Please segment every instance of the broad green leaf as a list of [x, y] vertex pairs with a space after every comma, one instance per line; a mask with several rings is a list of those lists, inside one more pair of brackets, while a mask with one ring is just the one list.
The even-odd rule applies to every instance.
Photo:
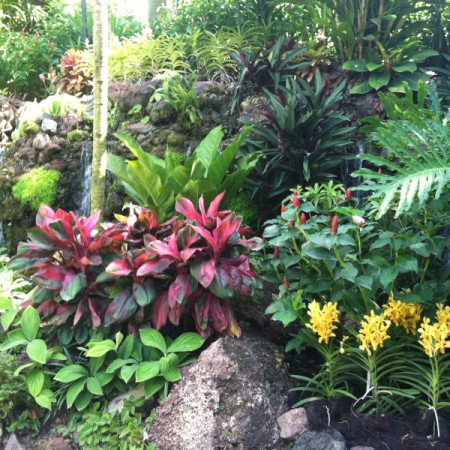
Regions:
[[156, 348], [165, 354], [167, 351], [167, 346], [163, 336], [158, 330], [149, 328], [147, 329], [140, 329], [140, 338], [142, 343], [146, 346]]
[[103, 356], [109, 352], [110, 351], [115, 351], [116, 349], [115, 343], [111, 340], [106, 340], [104, 341], [98, 342], [91, 344], [89, 349], [86, 353], [87, 358], [88, 357], [99, 357]]
[[21, 329], [17, 329], [8, 333], [7, 338], [7, 340], [0, 346], [0, 350], [3, 351], [9, 350], [9, 349], [26, 344], [28, 342], [25, 337], [22, 330]]
[[83, 273], [78, 273], [70, 282], [63, 284], [63, 288], [60, 292], [60, 295], [63, 300], [68, 301], [74, 299], [77, 294], [86, 286], [86, 275]]
[[94, 376], [87, 378], [86, 388], [87, 386], [88, 391], [95, 395], [103, 395], [103, 392], [99, 380]]
[[380, 281], [383, 286], [383, 287], [387, 287], [389, 284], [395, 280], [399, 273], [399, 268], [395, 266], [391, 266], [386, 268], [381, 271], [380, 280]]
[[41, 369], [35, 368], [29, 372], [26, 377], [26, 383], [29, 391], [32, 396], [35, 397], [40, 394], [43, 388], [45, 379], [44, 374]]
[[86, 377], [89, 375], [87, 371], [82, 365], [73, 364], [64, 367], [57, 372], [54, 378], [56, 380], [65, 383], [70, 383], [81, 378]]
[[409, 61], [398, 64], [394, 64], [392, 67], [392, 71], [393, 70], [400, 73], [405, 72], [409, 72], [414, 73], [417, 69], [417, 65], [413, 62]]
[[39, 331], [40, 321], [39, 313], [33, 307], [29, 306], [25, 310], [22, 316], [21, 321], [21, 325], [24, 335], [27, 340], [31, 341], [36, 338], [38, 331]]
[[121, 367], [120, 374], [121, 378], [127, 383], [135, 373], [138, 366], [136, 365], [131, 365], [129, 366], [125, 365]]
[[15, 319], [19, 311], [20, 310], [14, 309], [8, 309], [1, 315], [1, 319], [0, 319], [2, 327], [3, 327], [4, 331], [7, 331]]
[[29, 356], [31, 360], [40, 364], [45, 364], [47, 357], [47, 346], [45, 342], [41, 339], [35, 339], [28, 343], [26, 350], [27, 355]]
[[203, 178], [207, 178], [209, 169], [213, 161], [218, 155], [219, 146], [223, 137], [223, 132], [220, 126], [211, 130], [205, 138], [200, 143], [196, 149], [193, 156], [194, 160], [191, 171], [191, 179], [196, 180]]
[[348, 70], [359, 72], [365, 72], [368, 70], [367, 66], [367, 62], [364, 60], [349, 60], [351, 61], [346, 61], [342, 66], [343, 69]]
[[146, 381], [159, 375], [160, 371], [160, 365], [158, 361], [153, 361], [151, 362], [144, 362], [138, 365], [137, 367], [135, 376], [136, 382]]
[[92, 393], [86, 390], [83, 390], [77, 397], [75, 401], [75, 405], [78, 411], [80, 411], [86, 408], [90, 403], [92, 399], [93, 395]]
[[370, 92], [371, 90], [372, 92], [372, 86], [368, 83], [370, 82], [363, 82], [352, 87], [349, 92], [351, 93], [349, 94], [360, 95]]
[[171, 353], [166, 356], [162, 357], [159, 362], [160, 366], [161, 373], [166, 380], [170, 382], [174, 382], [181, 379], [181, 374], [178, 367], [179, 361], [178, 357], [175, 353]]
[[372, 88], [376, 90], [378, 90], [382, 88], [383, 87], [388, 85], [391, 77], [391, 73], [388, 71], [383, 71], [381, 72], [372, 72], [369, 77], [369, 83]]
[[201, 337], [198, 333], [191, 332], [183, 333], [183, 334], [174, 340], [167, 350], [167, 354], [168, 353], [191, 352], [200, 348], [204, 344], [205, 339]]
[[84, 388], [88, 379], [84, 378], [82, 379], [77, 380], [71, 384], [67, 391], [66, 396], [66, 400], [67, 406], [68, 408], [72, 407], [73, 404], [77, 397]]
[[145, 395], [147, 398], [153, 395], [159, 391], [163, 388], [166, 382], [164, 378], [159, 376], [157, 377], [149, 380], [145, 382], [144, 387], [144, 391]]
[[3, 296], [0, 296], [0, 310], [9, 310], [13, 308], [13, 304], [12, 300]]
[[37, 404], [46, 409], [52, 410], [51, 409], [51, 404], [56, 401], [56, 398], [53, 392], [48, 389], [43, 389], [40, 393], [40, 394], [35, 397], [34, 398]]

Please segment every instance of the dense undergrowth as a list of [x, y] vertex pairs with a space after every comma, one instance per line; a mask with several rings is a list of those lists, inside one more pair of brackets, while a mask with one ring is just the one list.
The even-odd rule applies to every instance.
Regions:
[[[138, 383], [144, 383], [145, 394], [163, 401], [181, 374], [179, 368], [193, 361], [192, 354], [205, 345], [205, 340], [220, 333], [238, 336], [242, 333], [230, 303], [254, 296], [263, 279], [279, 286], [266, 313], [286, 325], [297, 325], [298, 331], [285, 348], [300, 353], [307, 347], [315, 349], [324, 362], [316, 375], [293, 374], [298, 382], [299, 406], [316, 399], [333, 400], [348, 396], [357, 414], [405, 413], [411, 409], [434, 412], [434, 435], [440, 437], [440, 418], [450, 410], [450, 320], [449, 207], [450, 147], [448, 63], [448, 14], [444, 2], [422, 3], [400, 0], [360, 2], [349, 0], [297, 3], [257, 0], [246, 2], [207, 0], [181, 5], [176, 11], [162, 10], [148, 31], [134, 21], [111, 20], [118, 40], [111, 46], [110, 71], [112, 80], [141, 81], [160, 76], [163, 80], [151, 100], [170, 103], [190, 133], [201, 121], [194, 83], [201, 78], [235, 83], [230, 110], [238, 110], [245, 95], [258, 98], [263, 121], [244, 123], [249, 126], [224, 149], [220, 146], [224, 133], [219, 127], [211, 131], [190, 157], [177, 158], [169, 150], [164, 160], [143, 151], [136, 141], [122, 132], [115, 135], [134, 155], [132, 162], [111, 154], [107, 165], [136, 205], [127, 204], [128, 216], [117, 215], [115, 222], [99, 224], [98, 214], [83, 218], [39, 203], [51, 203], [47, 178], [42, 192], [31, 171], [18, 180], [13, 194], [37, 210], [36, 224], [13, 258], [0, 259], [0, 304], [1, 314], [0, 392], [3, 420], [9, 429], [35, 428], [66, 408], [72, 417], [58, 432], [66, 435], [77, 429], [81, 448], [133, 448], [152, 448], [141, 437], [151, 426], [151, 420], [144, 420], [139, 402], [120, 414], [105, 411], [106, 400]], [[1, 27], [2, 71], [0, 87], [7, 95], [44, 94], [58, 90], [76, 95], [90, 92], [92, 59], [77, 35], [63, 34], [62, 29], [80, 29], [80, 17], [64, 15], [59, 1], [46, 3], [24, 18], [11, 4], [1, 10], [12, 19]], [[359, 94], [379, 97], [382, 113], [358, 122], [340, 109], [345, 100], [357, 99]], [[353, 186], [340, 178], [341, 163], [355, 158], [349, 150], [357, 135], [369, 150], [359, 156], [362, 166], [353, 175]], [[251, 237], [244, 218], [218, 205], [233, 208], [238, 192], [245, 192], [242, 211], [250, 211], [263, 239]], [[129, 117], [146, 122], [138, 105]], [[255, 216], [254, 205], [263, 204]], [[117, 425], [113, 434], [109, 422]]]

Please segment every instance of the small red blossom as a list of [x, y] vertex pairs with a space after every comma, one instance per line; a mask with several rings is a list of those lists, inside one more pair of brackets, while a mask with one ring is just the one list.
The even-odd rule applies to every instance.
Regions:
[[302, 213], [300, 217], [301, 222], [302, 224], [306, 224], [307, 222], [307, 218], [305, 213]]
[[394, 233], [390, 236], [394, 239], [396, 238], [396, 234]]
[[286, 206], [283, 204], [281, 207], [281, 213], [284, 213], [286, 210]]
[[295, 222], [296, 221], [292, 220], [289, 222], [290, 228], [294, 228], [295, 224]]
[[352, 197], [352, 193], [350, 189], [347, 189], [345, 195], [345, 200], [350, 200]]
[[284, 277], [284, 287], [287, 292], [289, 289], [289, 281], [286, 275]]
[[54, 42], [50, 42], [49, 44], [52, 50], [56, 49], [55, 48], [55, 46]]
[[338, 232], [339, 221], [338, 216], [334, 216], [333, 221], [332, 219], [331, 230], [331, 234], [334, 235]]
[[379, 174], [382, 174], [383, 172], [381, 168], [379, 168], [378, 171]]
[[274, 259], [279, 259], [279, 250], [280, 252], [279, 246], [275, 246], [274, 249]]
[[291, 200], [294, 207], [296, 208], [300, 206], [300, 199], [296, 196], [294, 196]]

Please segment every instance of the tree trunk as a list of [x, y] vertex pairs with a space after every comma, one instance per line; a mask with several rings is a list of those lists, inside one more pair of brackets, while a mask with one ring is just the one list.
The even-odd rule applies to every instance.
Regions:
[[87, 30], [87, 9], [86, 0], [81, 0], [81, 7], [82, 27], [82, 35], [83, 47], [86, 48], [87, 46], [88, 33]]
[[165, 0], [148, 0], [148, 19], [149, 23], [154, 19], [156, 18], [157, 13], [157, 9], [165, 4]]
[[91, 214], [97, 211], [103, 209], [105, 189], [107, 147], [107, 103], [108, 99], [107, 95], [108, 87], [108, 17], [107, 0], [93, 0], [93, 12], [94, 24], [93, 28], [94, 60], [94, 105], [93, 138], [92, 177], [91, 200]]

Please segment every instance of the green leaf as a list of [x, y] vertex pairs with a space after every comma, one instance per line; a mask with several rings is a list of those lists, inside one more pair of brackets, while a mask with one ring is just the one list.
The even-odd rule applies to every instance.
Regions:
[[205, 341], [206, 340], [197, 333], [192, 332], [188, 332], [183, 334], [174, 340], [167, 350], [167, 353], [186, 352], [190, 352], [198, 349], [202, 346]]
[[79, 273], [68, 283], [64, 286], [60, 293], [61, 298], [65, 301], [69, 301], [75, 298], [75, 297], [80, 291], [86, 287], [86, 275], [83, 273]]
[[94, 376], [95, 377], [91, 377], [87, 378], [87, 382], [86, 386], [89, 392], [90, 392], [95, 395], [103, 395], [103, 392], [99, 380]]
[[167, 347], [164, 338], [160, 332], [154, 329], [140, 329], [140, 338], [142, 343], [146, 346], [156, 348], [165, 354], [167, 351]]
[[135, 364], [136, 365], [131, 365], [129, 366], [125, 365], [121, 367], [120, 375], [123, 380], [127, 383], [135, 373], [138, 366]]
[[162, 358], [159, 360], [160, 365], [161, 373], [168, 382], [173, 382], [177, 381], [181, 379], [181, 374], [178, 367], [179, 359], [177, 355], [172, 353]]
[[15, 319], [19, 311], [20, 310], [14, 309], [7, 309], [1, 316], [0, 322], [5, 332], [6, 331], [7, 331]]
[[388, 85], [391, 77], [391, 75], [390, 71], [383, 71], [381, 72], [372, 72], [369, 77], [369, 84], [373, 89], [378, 90], [383, 87]]
[[364, 60], [349, 60], [351, 61], [346, 61], [342, 66], [343, 69], [348, 70], [359, 72], [366, 72], [368, 69], [368, 65], [366, 61]]
[[13, 308], [13, 304], [12, 300], [3, 296], [0, 296], [0, 310], [12, 310]]
[[56, 398], [54, 394], [51, 390], [47, 389], [43, 389], [40, 393], [40, 394], [35, 397], [34, 398], [37, 404], [46, 409], [52, 410], [51, 409], [51, 404], [56, 401]]
[[41, 339], [35, 339], [28, 343], [26, 350], [27, 355], [29, 356], [31, 360], [40, 364], [45, 364], [47, 355], [47, 346], [45, 342]]
[[405, 72], [409, 72], [414, 73], [417, 69], [417, 65], [413, 62], [409, 61], [398, 64], [394, 64], [392, 67], [392, 71], [393, 70], [400, 73]]
[[39, 331], [40, 321], [39, 313], [33, 307], [29, 306], [25, 310], [22, 316], [21, 321], [21, 326], [25, 337], [29, 342], [36, 338], [38, 331]]
[[73, 404], [77, 397], [84, 388], [87, 381], [87, 380], [88, 379], [84, 378], [76, 381], [71, 384], [67, 391], [66, 395], [66, 399], [67, 407], [71, 408]]
[[160, 371], [160, 366], [158, 361], [154, 361], [150, 362], [144, 362], [138, 365], [136, 370], [136, 374], [135, 376], [136, 382], [146, 381], [159, 375]]
[[367, 63], [367, 69], [371, 72], [377, 69], [384, 67], [384, 63], [378, 63], [371, 62]]
[[163, 388], [166, 382], [164, 378], [159, 376], [157, 377], [152, 379], [145, 382], [144, 387], [144, 391], [145, 395], [147, 398], [153, 395], [159, 391]]
[[211, 130], [205, 138], [200, 143], [196, 149], [193, 156], [193, 162], [191, 172], [191, 179], [196, 180], [207, 177], [209, 169], [214, 158], [218, 156], [218, 152], [219, 146], [223, 137], [223, 133], [220, 126]]
[[396, 263], [401, 273], [412, 271], [417, 273], [419, 269], [418, 264], [417, 258], [413, 256], [409, 255], [400, 255], [397, 259], [397, 263]]
[[92, 393], [86, 390], [83, 390], [78, 396], [75, 401], [75, 405], [78, 411], [80, 411], [86, 408], [90, 403], [92, 399], [93, 395]]
[[70, 383], [83, 377], [88, 377], [88, 372], [83, 366], [74, 364], [61, 368], [56, 374], [54, 378], [56, 380], [65, 383]]
[[428, 57], [434, 56], [438, 56], [439, 54], [437, 51], [433, 50], [423, 50], [415, 53], [410, 59], [410, 60], [415, 62], [420, 63], [424, 62]]
[[39, 395], [43, 388], [45, 379], [43, 371], [37, 368], [35, 368], [29, 372], [26, 377], [26, 382], [28, 390], [33, 397]]
[[380, 281], [384, 288], [386, 288], [391, 282], [395, 280], [399, 273], [399, 268], [395, 266], [391, 266], [386, 268], [381, 271], [380, 280]]
[[21, 329], [17, 329], [8, 333], [7, 338], [7, 340], [0, 346], [0, 350], [3, 351], [9, 350], [9, 349], [26, 344], [28, 341], [26, 340], [22, 330]]
[[372, 86], [368, 83], [370, 82], [363, 82], [352, 87], [349, 92], [351, 93], [349, 94], [360, 95], [365, 94], [371, 91], [372, 91]]
[[96, 342], [90, 345], [90, 349], [86, 352], [86, 356], [89, 357], [99, 357], [103, 356], [109, 352], [110, 351], [116, 351], [116, 347], [114, 342], [111, 340], [104, 340], [106, 341]]

